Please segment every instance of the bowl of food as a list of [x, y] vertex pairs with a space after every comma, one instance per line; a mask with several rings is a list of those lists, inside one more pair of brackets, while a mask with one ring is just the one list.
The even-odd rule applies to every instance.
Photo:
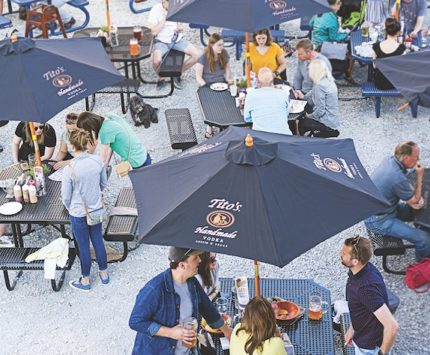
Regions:
[[292, 302], [288, 301], [279, 301], [277, 302], [271, 303], [275, 313], [275, 318], [279, 321], [290, 321], [296, 318], [300, 315], [300, 307], [296, 304]]
[[[202, 318], [201, 325], [204, 330], [210, 333], [215, 334], [222, 334], [222, 331], [219, 329], [214, 329], [209, 326], [204, 318]], [[230, 327], [232, 326], [232, 319], [228, 314], [222, 313], [221, 314], [221, 315], [226, 325]]]

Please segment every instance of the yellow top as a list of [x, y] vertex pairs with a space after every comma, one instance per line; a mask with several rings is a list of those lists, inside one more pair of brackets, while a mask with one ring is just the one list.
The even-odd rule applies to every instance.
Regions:
[[254, 43], [250, 43], [250, 51], [249, 49], [251, 63], [252, 67], [252, 70], [257, 76], [259, 71], [262, 67], [266, 67], [270, 68], [274, 73], [279, 66], [276, 58], [283, 55], [283, 51], [279, 45], [275, 43], [271, 44], [264, 55], [261, 55], [258, 51]]
[[[239, 332], [239, 335], [236, 335], [236, 331], [241, 325], [239, 322], [235, 327], [232, 333], [230, 341], [230, 355], [248, 355], [245, 351], [245, 344], [248, 339], [249, 335], [243, 331]], [[263, 352], [257, 351], [252, 355], [287, 355], [284, 346], [283, 340], [279, 337], [273, 337], [263, 342]]]

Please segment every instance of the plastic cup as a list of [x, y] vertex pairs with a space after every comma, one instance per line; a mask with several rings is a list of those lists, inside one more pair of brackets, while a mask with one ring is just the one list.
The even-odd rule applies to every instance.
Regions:
[[139, 42], [142, 41], [143, 36], [142, 35], [142, 28], [139, 26], [134, 26], [133, 31], [133, 35], [135, 39]]
[[197, 343], [197, 334], [198, 324], [197, 319], [196, 319], [193, 317], [188, 317], [184, 320], [183, 324], [183, 328], [187, 330], [194, 330], [195, 334], [195, 337], [191, 343], [187, 343], [183, 341], [182, 340], [182, 345], [187, 348], [191, 348], [189, 349], [196, 347]]
[[129, 51], [131, 56], [135, 56], [139, 55], [140, 50], [138, 42], [138, 40], [134, 38], [131, 38], [129, 44]]

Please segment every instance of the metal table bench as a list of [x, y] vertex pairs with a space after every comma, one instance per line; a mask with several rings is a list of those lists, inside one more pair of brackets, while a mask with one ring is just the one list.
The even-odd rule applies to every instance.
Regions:
[[391, 269], [388, 265], [388, 256], [400, 255], [404, 255], [407, 248], [414, 248], [414, 245], [408, 244], [404, 244], [402, 239], [394, 237], [381, 235], [373, 232], [367, 229], [367, 233], [372, 243], [373, 250], [374, 256], [382, 256], [382, 262], [383, 268], [385, 272], [394, 274], [403, 275], [405, 274], [405, 271]]
[[345, 345], [345, 335], [350, 325], [350, 314], [348, 313], [344, 313], [340, 315], [341, 334], [341, 338], [343, 354], [346, 355], [353, 355], [355, 354], [355, 350], [353, 346], [349, 346]]
[[[290, 339], [294, 347], [295, 355], [302, 355], [316, 354], [320, 355], [329, 354], [335, 354], [332, 324], [331, 306], [320, 321], [310, 321], [308, 318], [309, 296], [311, 292], [318, 291], [322, 296], [323, 300], [331, 304], [330, 291], [311, 280], [307, 279], [261, 279], [260, 282], [262, 296], [269, 297], [277, 296], [291, 301], [306, 309], [302, 319], [298, 320], [295, 324], [288, 326], [281, 326], [282, 331], [288, 333]], [[221, 278], [221, 292], [231, 295], [231, 289], [234, 281], [230, 278]], [[220, 342], [220, 336], [212, 335], [216, 347], [217, 355], [226, 355], [230, 352], [222, 350]], [[254, 296], [254, 279], [248, 278], [248, 285], [251, 299]], [[234, 301], [230, 296], [227, 313], [234, 316]]]
[[[397, 89], [383, 90], [376, 88], [375, 83], [371, 81], [361, 84], [361, 90], [362, 96], [366, 98], [371, 97], [375, 97], [375, 109], [376, 117], [380, 118], [381, 102], [382, 97], [400, 97], [401, 95]], [[418, 107], [417, 103], [410, 103], [411, 112], [413, 117], [416, 118], [418, 111]]]
[[[89, 97], [85, 98], [86, 111], [92, 111], [95, 105], [96, 99], [96, 94], [120, 94], [122, 114], [126, 114], [129, 106], [130, 96], [132, 94], [140, 95], [138, 91], [140, 86], [140, 81], [136, 79], [126, 79], [118, 83], [102, 89], [91, 95], [92, 100], [91, 104]], [[127, 98], [127, 102], [125, 99], [125, 94]]]
[[[15, 287], [24, 270], [44, 270], [44, 260], [37, 260], [30, 263], [25, 262], [26, 257], [39, 249], [40, 248], [0, 248], [0, 268], [3, 272], [6, 288], [10, 291], [14, 290]], [[69, 258], [64, 268], [59, 268], [57, 265], [57, 270], [62, 270], [58, 283], [54, 278], [51, 282], [52, 289], [57, 293], [61, 288], [64, 281], [66, 271], [70, 269], [74, 262], [76, 255], [76, 250], [73, 248], [69, 248]], [[19, 270], [19, 271], [11, 283], [8, 272], [10, 270]]]
[[0, 29], [7, 28], [7, 27], [11, 27], [12, 24], [11, 20], [4, 16], [3, 17], [0, 13]]
[[178, 149], [185, 150], [197, 144], [197, 140], [190, 113], [188, 108], [182, 108], [180, 109], [167, 109], [165, 112], [167, 126], [172, 149]]
[[134, 14], [138, 14], [150, 11], [152, 7], [143, 8], [139, 9], [136, 9], [135, 6], [136, 5], [135, 0], [129, 0], [129, 7], [130, 9]]
[[[104, 235], [104, 240], [110, 242], [123, 242], [123, 252], [120, 258], [110, 261], [113, 262], [121, 262], [125, 260], [129, 252], [128, 242], [134, 241], [138, 233], [138, 220], [137, 216], [120, 216], [114, 215], [109, 217], [108, 223]], [[132, 188], [122, 188], [116, 200], [115, 207], [127, 207], [136, 208], [134, 192]]]
[[172, 96], [174, 89], [174, 78], [177, 78], [181, 76], [183, 63], [184, 61], [185, 53], [172, 49], [163, 60], [158, 70], [158, 75], [162, 78], [170, 78], [170, 89], [169, 93], [161, 97]]

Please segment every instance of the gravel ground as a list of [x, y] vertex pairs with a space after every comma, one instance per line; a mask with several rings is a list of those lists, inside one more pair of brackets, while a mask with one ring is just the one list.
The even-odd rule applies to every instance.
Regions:
[[[103, 287], [98, 280], [96, 267], [93, 268], [94, 289], [88, 294], [82, 294], [65, 285], [60, 292], [54, 293], [40, 271], [24, 273], [15, 291], [9, 293], [4, 286], [4, 279], [0, 279], [0, 354], [24, 354], [30, 351], [34, 354], [128, 354], [131, 350], [135, 334], [128, 326], [128, 318], [138, 291], [152, 277], [167, 267], [166, 249], [162, 247], [144, 245], [130, 254], [124, 263], [109, 266], [112, 282]], [[375, 119], [373, 100], [361, 100], [358, 88], [339, 87], [339, 97], [355, 99], [348, 101], [340, 101], [340, 110], [342, 118], [341, 138], [353, 138], [360, 158], [368, 171], [372, 171], [384, 156], [391, 154], [396, 144], [404, 140], [414, 140], [420, 144], [423, 164], [429, 165], [428, 130], [430, 113], [429, 109], [419, 108], [419, 118], [413, 119], [408, 110], [399, 113], [395, 110], [402, 104], [398, 98], [383, 99], [381, 118]], [[262, 277], [285, 278], [311, 278], [332, 291], [332, 300], [343, 298], [347, 271], [340, 263], [338, 253], [343, 239], [358, 233], [364, 234], [363, 224], [358, 224], [318, 245], [293, 261], [282, 269], [265, 264], [261, 266]], [[396, 313], [396, 317], [400, 325], [400, 331], [395, 346], [395, 354], [430, 354], [428, 315], [430, 311], [429, 294], [418, 295], [406, 288], [402, 277], [383, 273], [386, 283], [401, 299], [401, 304]], [[199, 141], [203, 140], [204, 124], [195, 93], [197, 88], [192, 70], [184, 74], [184, 89], [166, 99], [149, 101], [154, 106], [160, 108], [160, 122], [148, 129], [136, 128], [136, 132], [147, 147], [156, 162], [173, 154], [169, 142], [163, 111], [168, 108], [189, 107]], [[114, 24], [121, 25], [146, 24], [147, 14], [135, 15], [130, 12], [126, 0], [111, 0], [111, 17]], [[252, 262], [241, 258], [219, 255], [222, 276], [253, 275]], [[11, 140], [16, 124], [12, 122], [0, 130], [0, 143], [6, 148], [0, 155], [0, 167], [11, 163]], [[121, 114], [118, 96], [99, 95], [95, 111], [102, 114], [109, 111]], [[104, 1], [92, 1], [88, 8], [91, 14], [90, 26], [100, 26], [104, 24]], [[131, 185], [128, 179], [120, 179], [113, 173], [107, 195], [108, 205], [112, 204], [121, 187]], [[28, 246], [47, 242], [54, 238], [54, 230], [42, 229], [25, 238]], [[50, 123], [61, 133], [65, 111], [52, 118]], [[358, 81], [365, 81], [367, 69], [356, 65], [354, 75]], [[79, 261], [66, 276], [66, 282], [80, 275]], [[186, 35], [195, 45], [200, 46], [197, 32], [187, 31]], [[288, 61], [289, 78], [294, 74], [296, 58], [292, 57]], [[78, 102], [66, 111], [84, 111], [84, 102]], [[13, 14], [13, 23], [19, 30], [23, 30], [23, 23]], [[155, 77], [147, 61], [144, 66], [145, 76]], [[241, 63], [232, 59], [234, 70], [239, 73]], [[297, 29], [297, 21], [286, 26], [293, 31]], [[0, 30], [1, 39], [11, 30]], [[382, 269], [380, 259], [371, 260]], [[412, 262], [413, 256], [409, 253], [407, 260]], [[125, 118], [131, 123], [129, 112]], [[154, 88], [144, 87], [149, 92]], [[404, 259], [394, 261], [404, 263]], [[230, 50], [231, 58], [235, 54]]]

